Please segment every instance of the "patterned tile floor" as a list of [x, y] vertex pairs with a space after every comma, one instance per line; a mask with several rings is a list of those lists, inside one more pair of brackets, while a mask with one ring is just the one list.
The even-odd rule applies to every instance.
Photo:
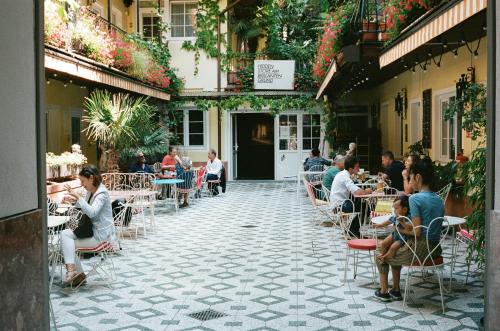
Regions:
[[[468, 285], [464, 286], [465, 270], [463, 258], [458, 262], [453, 292], [446, 295], [447, 312], [443, 315], [441, 311], [437, 283], [416, 279], [409, 308], [403, 309], [401, 302], [382, 303], [374, 299], [368, 258], [361, 258], [358, 278], [342, 283], [345, 253], [343, 242], [337, 229], [317, 226], [309, 217], [312, 209], [304, 195], [297, 201], [295, 192], [286, 192], [278, 182], [238, 182], [229, 184], [228, 193], [221, 196], [199, 200], [188, 208], [175, 213], [168, 207], [159, 207], [157, 211], [158, 230], [136, 240], [125, 240], [125, 250], [114, 258], [117, 280], [112, 288], [105, 287], [96, 277], [90, 278], [88, 284], [75, 291], [54, 286], [51, 297], [59, 330], [475, 330], [483, 311], [483, 283], [472, 275]], [[188, 316], [210, 308], [220, 317], [204, 321]]]

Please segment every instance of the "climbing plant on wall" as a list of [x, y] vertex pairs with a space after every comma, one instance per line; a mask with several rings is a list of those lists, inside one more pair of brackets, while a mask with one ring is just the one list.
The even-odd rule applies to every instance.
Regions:
[[445, 118], [450, 121], [456, 116], [462, 116], [462, 128], [466, 131], [470, 133], [471, 139], [478, 145], [473, 151], [469, 161], [464, 164], [462, 172], [464, 179], [464, 192], [467, 197], [470, 204], [473, 208], [473, 212], [468, 217], [468, 226], [476, 231], [474, 244], [470, 246], [468, 259], [474, 259], [480, 266], [484, 266], [485, 260], [484, 250], [486, 210], [485, 206], [486, 196], [486, 140], [485, 132], [487, 116], [486, 99], [486, 89], [484, 85], [475, 83], [471, 83], [463, 92], [461, 96], [450, 102], [445, 112]]
[[[195, 75], [197, 75], [200, 56], [202, 51], [209, 57], [213, 58], [218, 56], [219, 54], [217, 47], [217, 33], [218, 23], [217, 18], [219, 15], [219, 6], [217, 0], [198, 0], [198, 6], [195, 18], [196, 39], [193, 41], [185, 41], [182, 46], [183, 49], [195, 52]], [[221, 23], [225, 22], [225, 17], [220, 15]], [[221, 37], [221, 42], [224, 42], [225, 38]]]

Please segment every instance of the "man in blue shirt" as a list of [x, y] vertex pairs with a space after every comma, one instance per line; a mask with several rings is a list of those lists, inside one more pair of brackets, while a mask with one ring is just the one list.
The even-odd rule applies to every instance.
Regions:
[[137, 156], [137, 161], [135, 162], [129, 167], [128, 172], [131, 173], [143, 172], [148, 173], [154, 174], [154, 171], [150, 165], [145, 164], [145, 157], [143, 153], [138, 151]]

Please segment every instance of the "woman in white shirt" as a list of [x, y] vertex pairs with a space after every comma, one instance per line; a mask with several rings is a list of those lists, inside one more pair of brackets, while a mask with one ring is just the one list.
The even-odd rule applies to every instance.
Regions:
[[92, 165], [85, 165], [79, 173], [79, 178], [83, 187], [87, 191], [85, 198], [66, 184], [65, 189], [69, 192], [65, 200], [75, 204], [83, 213], [89, 217], [92, 223], [92, 228], [93, 236], [86, 238], [77, 238], [72, 229], [67, 229], [61, 232], [61, 246], [67, 272], [66, 275], [65, 283], [72, 285], [78, 285], [85, 280], [85, 275], [81, 264], [76, 254], [76, 248], [87, 247], [91, 248], [97, 246], [103, 242], [109, 242], [113, 245], [116, 240], [113, 219], [111, 203], [108, 191], [102, 182], [102, 178], [96, 166]]

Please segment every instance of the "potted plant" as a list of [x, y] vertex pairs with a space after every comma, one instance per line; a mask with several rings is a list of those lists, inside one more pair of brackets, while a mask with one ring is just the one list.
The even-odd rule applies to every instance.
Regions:
[[145, 97], [133, 98], [126, 94], [117, 94], [111, 95], [109, 91], [96, 90], [91, 93], [90, 97], [85, 98], [84, 105], [85, 114], [81, 121], [88, 123], [88, 127], [84, 131], [90, 141], [97, 143], [102, 152], [101, 158], [99, 164], [101, 171], [106, 172], [118, 171], [118, 162], [121, 150], [136, 143], [141, 132], [151, 132], [153, 125], [152, 118], [155, 109], [147, 103], [148, 98]]

